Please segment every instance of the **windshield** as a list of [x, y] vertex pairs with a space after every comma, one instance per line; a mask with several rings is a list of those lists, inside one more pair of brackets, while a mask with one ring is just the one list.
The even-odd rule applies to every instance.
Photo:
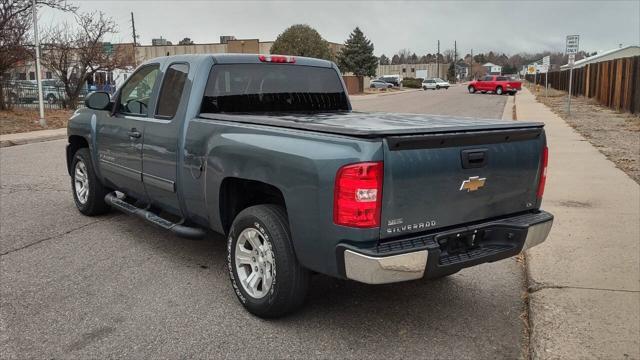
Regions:
[[332, 68], [277, 64], [226, 64], [222, 65], [214, 65], [210, 74], [201, 107], [201, 113], [236, 112], [272, 112], [295, 111], [326, 111], [349, 110], [348, 100], [338, 73]]

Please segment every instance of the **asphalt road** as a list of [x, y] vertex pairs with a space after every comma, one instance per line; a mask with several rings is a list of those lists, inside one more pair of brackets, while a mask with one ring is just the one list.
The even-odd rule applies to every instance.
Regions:
[[450, 89], [415, 91], [404, 93], [392, 93], [381, 95], [365, 95], [352, 97], [352, 105], [355, 110], [365, 111], [420, 113], [471, 117], [494, 118], [501, 118], [507, 98], [507, 95], [481, 94], [483, 93], [469, 94], [465, 86], [453, 85]]
[[[268, 321], [254, 317], [244, 311], [232, 292], [224, 266], [225, 244], [222, 236], [212, 235], [206, 240], [194, 241], [177, 238], [140, 220], [115, 212], [96, 218], [83, 217], [74, 208], [64, 161], [64, 139], [0, 149], [0, 358], [292, 358], [518, 358], [522, 353], [523, 272], [515, 258], [471, 268], [445, 279], [375, 286], [333, 279], [319, 275], [314, 276], [306, 305], [300, 312], [283, 319]], [[464, 94], [463, 88], [437, 92], [418, 92], [353, 101], [357, 109], [374, 107], [387, 111], [450, 113], [456, 109], [462, 114], [496, 118], [502, 111], [503, 97]]]

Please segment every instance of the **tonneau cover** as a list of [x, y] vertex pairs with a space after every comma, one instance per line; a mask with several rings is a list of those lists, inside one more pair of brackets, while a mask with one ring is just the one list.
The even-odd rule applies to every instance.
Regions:
[[372, 138], [396, 135], [429, 134], [512, 129], [522, 128], [543, 127], [544, 123], [534, 122], [506, 121], [494, 119], [480, 119], [474, 118], [437, 115], [394, 113], [368, 112], [348, 112], [317, 113], [271, 113], [267, 114], [245, 113], [202, 113], [199, 117], [207, 119], [273, 126], [293, 129], [308, 130], [341, 135]]

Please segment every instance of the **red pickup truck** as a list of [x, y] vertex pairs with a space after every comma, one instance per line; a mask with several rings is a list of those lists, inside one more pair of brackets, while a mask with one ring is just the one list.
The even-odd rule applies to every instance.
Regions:
[[477, 91], [484, 93], [490, 91], [498, 95], [506, 93], [514, 96], [517, 91], [521, 90], [521, 81], [513, 80], [506, 76], [494, 75], [488, 75], [476, 81], [469, 82], [468, 89], [469, 93], [474, 93]]

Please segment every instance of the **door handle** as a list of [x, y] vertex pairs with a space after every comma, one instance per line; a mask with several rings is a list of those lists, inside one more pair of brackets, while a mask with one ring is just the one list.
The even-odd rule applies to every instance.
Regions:
[[488, 149], [472, 149], [466, 150], [461, 151], [462, 166], [464, 169], [475, 168], [480, 168], [486, 166], [488, 161]]
[[140, 138], [141, 136], [141, 134], [136, 128], [132, 128], [131, 131], [128, 132], [129, 137], [132, 138]]

